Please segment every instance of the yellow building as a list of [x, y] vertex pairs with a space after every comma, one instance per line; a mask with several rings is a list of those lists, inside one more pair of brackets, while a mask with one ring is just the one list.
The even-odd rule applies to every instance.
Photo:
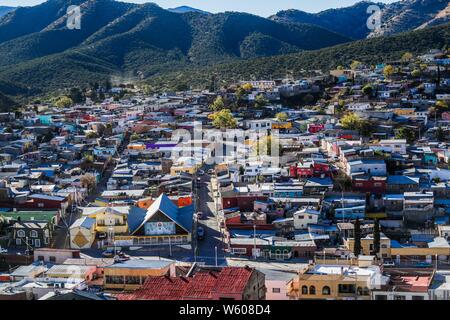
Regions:
[[273, 123], [272, 124], [272, 129], [291, 129], [292, 127], [292, 123], [290, 122], [275, 122]]
[[376, 266], [365, 268], [361, 268], [356, 266], [334, 265], [310, 265], [299, 273], [298, 278], [291, 282], [288, 288], [288, 293], [291, 299], [310, 300], [324, 299], [329, 300], [370, 300], [370, 293], [376, 278], [380, 277], [381, 273], [380, 269]]
[[395, 115], [402, 116], [411, 116], [415, 114], [415, 108], [395, 108], [393, 111]]
[[[382, 233], [380, 233], [380, 252], [379, 257], [386, 258], [391, 258], [391, 240]], [[373, 255], [373, 235], [369, 235], [361, 239], [361, 255]], [[355, 242], [354, 238], [348, 238], [344, 240], [344, 244], [347, 249], [353, 252], [354, 250], [354, 242]]]
[[113, 231], [115, 235], [118, 234], [127, 234], [129, 230], [128, 223], [128, 216], [134, 211], [140, 210], [144, 215], [146, 210], [131, 206], [118, 206], [114, 207], [90, 207], [82, 208], [82, 215], [90, 218], [95, 219], [95, 232], [109, 232]]
[[168, 260], [131, 260], [104, 267], [104, 290], [134, 290], [139, 288], [144, 283], [146, 278], [150, 276], [160, 276], [169, 275], [171, 268], [173, 269], [175, 265], [174, 261]]

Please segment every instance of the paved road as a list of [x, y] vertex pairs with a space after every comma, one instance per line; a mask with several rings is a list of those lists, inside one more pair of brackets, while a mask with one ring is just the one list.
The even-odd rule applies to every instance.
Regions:
[[[55, 234], [52, 243], [52, 248], [70, 248], [69, 240], [69, 228], [79, 217], [80, 219], [80, 214], [76, 208], [69, 208], [65, 218], [60, 223], [56, 228]], [[92, 202], [105, 190], [106, 190], [107, 182], [111, 176], [114, 170], [115, 164], [114, 162], [111, 162], [105, 171], [100, 181], [97, 185], [96, 189], [83, 200], [82, 205], [86, 205]]]
[[222, 233], [220, 228], [212, 192], [211, 177], [206, 174], [201, 177], [201, 186], [198, 190], [198, 211], [203, 212], [203, 219], [197, 223], [205, 229], [205, 236], [204, 240], [200, 240], [197, 242], [198, 246], [197, 255], [198, 256], [197, 261], [203, 262], [210, 265], [215, 265], [216, 249], [217, 247], [217, 254], [218, 264], [222, 265], [226, 263]]

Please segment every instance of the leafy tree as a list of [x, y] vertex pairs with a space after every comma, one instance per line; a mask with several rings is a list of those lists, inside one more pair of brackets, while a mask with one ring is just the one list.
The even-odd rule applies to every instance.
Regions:
[[242, 86], [242, 90], [243, 88], [246, 92], [250, 92], [253, 88], [252, 84], [248, 83], [247, 83], [243, 85]]
[[96, 177], [91, 174], [87, 173], [80, 177], [80, 181], [82, 186], [87, 189], [89, 193], [96, 185]]
[[238, 102], [242, 101], [247, 94], [247, 92], [243, 87], [239, 86], [236, 90], [235, 92], [236, 96]]
[[230, 110], [226, 109], [222, 109], [214, 114], [213, 116], [213, 120], [212, 124], [217, 128], [224, 129], [229, 129], [236, 128], [237, 126], [237, 121], [233, 116]]
[[353, 130], [359, 127], [360, 126], [361, 118], [357, 115], [354, 113], [350, 113], [342, 117], [340, 121], [341, 125], [344, 129]]
[[224, 109], [225, 109], [225, 105], [224, 100], [222, 97], [223, 96], [218, 96], [215, 100], [210, 106], [210, 109], [213, 111], [220, 111]]
[[83, 94], [79, 88], [74, 87], [70, 89], [69, 93], [69, 97], [73, 102], [74, 103], [82, 103], [84, 100]]
[[445, 132], [441, 126], [439, 126], [436, 131], [435, 134], [436, 139], [439, 141], [444, 141], [446, 140], [446, 136]]
[[288, 120], [288, 116], [285, 112], [281, 112], [276, 114], [276, 119], [281, 122], [284, 122]]
[[439, 113], [440, 111], [440, 113], [446, 111], [449, 107], [447, 103], [444, 101], [440, 100], [436, 102], [435, 106]]
[[269, 102], [265, 97], [263, 94], [258, 94], [255, 99], [255, 103], [256, 107], [260, 108], [266, 106]]
[[374, 221], [373, 244], [373, 250], [374, 254], [379, 254], [380, 250], [380, 226], [379, 221], [380, 220], [376, 219]]
[[358, 257], [361, 253], [362, 248], [361, 243], [361, 228], [359, 219], [356, 219], [355, 223], [354, 224], [354, 255]]
[[362, 88], [362, 93], [363, 91], [364, 95], [369, 96], [369, 97], [373, 95], [374, 91], [374, 89], [372, 85], [369, 84], [367, 85]]
[[402, 56], [401, 61], [405, 63], [409, 62], [413, 60], [413, 54], [409, 52], [405, 52]]
[[350, 67], [352, 70], [356, 70], [363, 64], [359, 61], [355, 60], [354, 59], [350, 65]]
[[383, 74], [384, 74], [386, 78], [390, 78], [394, 73], [395, 72], [395, 68], [391, 65], [386, 65], [388, 66], [385, 66], [383, 70]]
[[93, 139], [98, 138], [98, 134], [96, 132], [92, 131], [91, 131], [87, 133], [86, 136], [87, 139]]
[[57, 98], [55, 102], [54, 103], [55, 106], [59, 108], [66, 108], [72, 105], [73, 105], [73, 101], [70, 97], [64, 96], [60, 96], [62, 97]]
[[358, 130], [361, 136], [368, 137], [374, 132], [374, 124], [371, 122], [367, 120], [361, 120], [358, 124]]
[[402, 127], [397, 131], [396, 136], [397, 139], [407, 139], [405, 140], [409, 143], [413, 143], [414, 142], [416, 138], [416, 134], [414, 130], [408, 127]]
[[415, 69], [411, 72], [411, 76], [415, 78], [417, 78], [421, 76], [421, 70], [417, 69]]

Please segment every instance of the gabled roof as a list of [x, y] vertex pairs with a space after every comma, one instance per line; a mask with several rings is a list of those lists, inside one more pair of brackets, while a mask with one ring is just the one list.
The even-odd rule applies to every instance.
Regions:
[[135, 233], [139, 229], [158, 212], [162, 213], [175, 223], [185, 230], [186, 232], [191, 233], [192, 231], [194, 208], [193, 204], [182, 208], [178, 208], [172, 201], [169, 197], [164, 194], [161, 194], [148, 209], [145, 215], [138, 225], [138, 219], [142, 216], [136, 215], [136, 217], [133, 216], [133, 227], [129, 221], [129, 225], [131, 234]]

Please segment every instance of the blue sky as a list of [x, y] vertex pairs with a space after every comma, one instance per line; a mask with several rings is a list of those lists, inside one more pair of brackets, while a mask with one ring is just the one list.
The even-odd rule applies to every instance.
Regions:
[[[284, 9], [298, 9], [310, 12], [316, 12], [330, 8], [345, 7], [358, 2], [358, 0], [157, 0], [153, 1], [143, 0], [121, 0], [125, 2], [143, 3], [148, 2], [155, 2], [164, 8], [168, 8], [186, 5], [194, 7], [211, 12], [236, 11], [247, 12], [263, 16], [268, 16]], [[35, 5], [44, 2], [44, 0], [0, 0], [0, 5], [13, 6], [22, 6]], [[393, 2], [396, 0], [378, 0], [387, 3]]]

